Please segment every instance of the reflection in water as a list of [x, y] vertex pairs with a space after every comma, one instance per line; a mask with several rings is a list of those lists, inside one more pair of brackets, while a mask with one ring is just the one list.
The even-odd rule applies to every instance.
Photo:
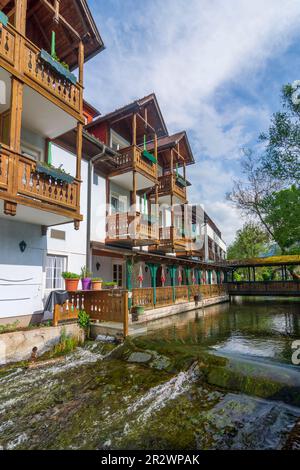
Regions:
[[243, 354], [267, 358], [280, 362], [291, 362], [291, 344], [294, 339], [300, 337], [300, 302], [296, 300], [290, 301], [286, 300], [244, 299], [239, 298], [232, 303], [221, 304], [207, 308], [204, 315], [202, 309], [183, 314], [156, 322], [148, 330], [148, 334], [154, 338], [170, 342], [180, 342], [192, 344], [198, 344], [205, 347], [211, 347], [219, 351], [234, 354]]

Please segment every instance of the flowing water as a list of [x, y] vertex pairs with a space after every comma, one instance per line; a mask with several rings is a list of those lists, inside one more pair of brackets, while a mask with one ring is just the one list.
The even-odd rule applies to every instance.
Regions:
[[255, 449], [300, 448], [300, 366], [291, 365], [292, 342], [300, 337], [300, 303], [292, 300], [252, 300], [220, 305], [168, 318], [148, 326], [148, 334], [131, 340], [114, 349], [102, 343], [89, 343], [68, 356], [56, 365], [39, 369], [26, 369], [22, 367], [0, 368], [0, 448], [6, 449]]

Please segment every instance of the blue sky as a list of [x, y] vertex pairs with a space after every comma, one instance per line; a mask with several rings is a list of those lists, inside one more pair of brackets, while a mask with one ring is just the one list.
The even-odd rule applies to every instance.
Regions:
[[243, 147], [256, 145], [258, 134], [267, 128], [272, 113], [280, 108], [280, 92], [283, 84], [299, 79], [300, 53], [300, 4], [298, 0], [185, 0], [88, 0], [107, 49], [86, 65], [86, 99], [105, 113], [142, 96], [155, 92], [166, 120], [170, 133], [186, 129], [197, 164], [188, 168], [188, 177], [193, 184], [189, 194], [191, 202], [203, 203], [206, 209], [219, 226], [227, 243], [231, 242], [237, 229], [241, 227], [244, 221], [241, 216], [225, 199], [225, 193], [232, 188], [232, 179], [240, 174], [240, 162]]

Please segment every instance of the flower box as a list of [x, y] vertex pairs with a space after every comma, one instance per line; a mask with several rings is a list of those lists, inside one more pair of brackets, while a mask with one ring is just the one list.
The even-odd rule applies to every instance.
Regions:
[[60, 63], [52, 57], [49, 53], [42, 49], [40, 53], [40, 59], [48, 64], [54, 71], [73, 84], [76, 85], [77, 81], [77, 80], [76, 76], [67, 69]]
[[50, 177], [68, 184], [72, 184], [75, 178], [59, 169], [46, 165], [42, 163], [38, 162], [36, 167], [36, 171], [37, 173], [44, 174]]
[[142, 155], [143, 157], [151, 162], [151, 164], [155, 164], [157, 163], [157, 159], [149, 152], [145, 150], [142, 153]]
[[176, 175], [176, 184], [182, 187], [186, 187], [187, 186], [187, 182], [182, 176], [178, 175], [177, 177]]
[[8, 18], [1, 10], [0, 13], [0, 23], [5, 26], [7, 26], [8, 22]]

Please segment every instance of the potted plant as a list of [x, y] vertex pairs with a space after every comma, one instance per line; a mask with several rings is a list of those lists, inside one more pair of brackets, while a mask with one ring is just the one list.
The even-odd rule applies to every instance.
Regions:
[[78, 289], [78, 285], [80, 277], [79, 275], [74, 273], [68, 272], [64, 272], [63, 271], [62, 276], [65, 281], [65, 289], [68, 291], [77, 291]]
[[93, 291], [97, 291], [102, 290], [102, 282], [103, 282], [102, 278], [93, 278], [91, 282], [92, 288]]
[[91, 280], [92, 273], [87, 270], [86, 266], [85, 266], [81, 268], [81, 274], [82, 290], [90, 290], [91, 288]]
[[144, 306], [140, 305], [135, 305], [137, 306], [133, 306], [131, 310], [132, 316], [132, 320], [133, 322], [138, 321], [139, 316], [143, 314], [144, 314]]
[[104, 282], [104, 287], [107, 289], [114, 289], [118, 288], [118, 284], [116, 282], [110, 281], [112, 282]]

